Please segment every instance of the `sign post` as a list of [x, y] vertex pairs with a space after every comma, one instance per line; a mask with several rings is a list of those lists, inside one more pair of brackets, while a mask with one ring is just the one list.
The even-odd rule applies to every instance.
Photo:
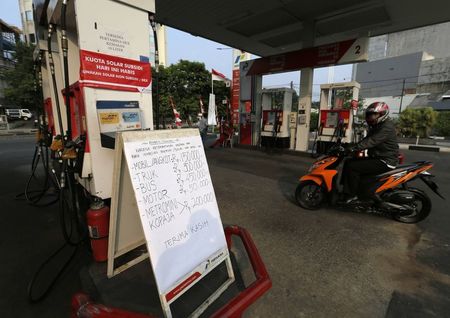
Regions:
[[228, 280], [199, 307], [194, 311], [193, 316], [199, 315], [235, 280], [224, 233], [204, 151], [202, 142], [197, 129], [164, 131], [130, 131], [117, 134], [116, 142], [115, 173], [111, 206], [108, 266], [108, 276], [110, 277], [146, 258], [145, 254], [118, 268], [114, 268], [115, 259], [145, 242], [158, 289], [162, 306], [167, 317], [171, 317], [170, 304], [222, 262], [227, 265]]

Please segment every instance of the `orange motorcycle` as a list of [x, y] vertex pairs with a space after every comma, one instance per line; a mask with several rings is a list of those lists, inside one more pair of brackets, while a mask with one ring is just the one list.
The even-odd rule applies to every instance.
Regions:
[[416, 223], [426, 218], [430, 213], [432, 206], [431, 200], [425, 192], [417, 188], [411, 187], [407, 183], [413, 180], [419, 178], [434, 192], [440, 197], [444, 197], [439, 193], [437, 184], [430, 179], [434, 176], [427, 171], [434, 165], [428, 161], [422, 161], [400, 165], [390, 171], [371, 177], [367, 186], [369, 195], [364, 199], [355, 201], [348, 204], [340, 201], [343, 197], [342, 174], [342, 166], [349, 156], [341, 144], [337, 142], [325, 155], [313, 163], [307, 174], [301, 177], [295, 193], [295, 199], [302, 208], [313, 210], [321, 208], [325, 203], [344, 208], [385, 213], [391, 215], [395, 220], [405, 223]]

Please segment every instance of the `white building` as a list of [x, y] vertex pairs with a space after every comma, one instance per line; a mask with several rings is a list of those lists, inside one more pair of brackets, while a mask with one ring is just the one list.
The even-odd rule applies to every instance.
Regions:
[[[0, 69], [7, 68], [13, 68], [14, 66], [13, 55], [16, 49], [16, 43], [20, 38], [21, 30], [14, 26], [8, 24], [0, 19]], [[4, 88], [6, 88], [6, 82], [0, 79], [0, 106], [6, 106], [4, 103]], [[0, 116], [2, 112], [0, 107]]]
[[396, 113], [410, 105], [420, 107], [429, 106], [433, 103], [441, 100], [443, 94], [450, 89], [450, 22], [394, 33], [371, 38], [369, 46], [369, 62], [355, 66], [353, 76], [355, 80], [361, 83], [360, 98], [365, 98], [365, 104], [374, 100], [390, 101], [389, 105], [394, 107]]
[[37, 44], [36, 35], [36, 34], [33, 16], [33, 5], [32, 0], [18, 0], [19, 2], [19, 7], [21, 15], [22, 26], [23, 30], [24, 41], [27, 43]]

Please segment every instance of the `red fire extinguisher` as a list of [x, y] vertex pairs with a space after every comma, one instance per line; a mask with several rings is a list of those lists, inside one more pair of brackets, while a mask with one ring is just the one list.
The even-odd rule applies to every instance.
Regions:
[[109, 207], [105, 205], [102, 200], [95, 200], [91, 205], [87, 213], [87, 221], [89, 233], [94, 260], [98, 262], [102, 262], [107, 260], [108, 256], [108, 245], [109, 223]]

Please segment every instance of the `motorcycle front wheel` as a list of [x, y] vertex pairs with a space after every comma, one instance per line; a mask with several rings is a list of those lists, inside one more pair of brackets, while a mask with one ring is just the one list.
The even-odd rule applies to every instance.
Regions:
[[310, 210], [316, 210], [320, 208], [323, 204], [325, 199], [325, 194], [323, 188], [319, 185], [312, 181], [302, 181], [297, 187], [295, 193], [295, 197], [296, 201], [302, 208]]
[[402, 212], [403, 213], [395, 213], [392, 217], [396, 220], [403, 223], [416, 223], [421, 221], [425, 219], [429, 214], [431, 210], [432, 204], [430, 199], [426, 193], [419, 189], [415, 188], [408, 188], [408, 192], [409, 191], [414, 193], [414, 200], [412, 203], [408, 204], [412, 209], [406, 213]]

